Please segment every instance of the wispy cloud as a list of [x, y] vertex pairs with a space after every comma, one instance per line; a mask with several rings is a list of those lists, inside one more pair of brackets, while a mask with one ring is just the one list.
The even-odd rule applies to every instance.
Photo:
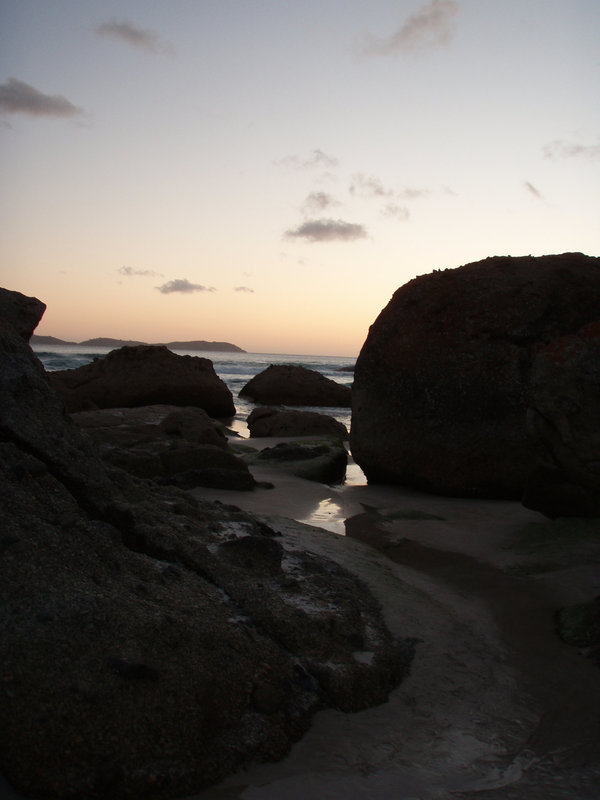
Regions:
[[284, 234], [288, 238], [299, 238], [314, 242], [339, 241], [350, 241], [367, 237], [367, 233], [366, 229], [363, 225], [346, 222], [342, 220], [324, 219], [306, 221], [295, 229], [289, 230]]
[[362, 50], [366, 55], [392, 55], [400, 53], [421, 50], [428, 48], [447, 44], [454, 35], [454, 22], [459, 9], [459, 4], [453, 0], [430, 0], [406, 20], [397, 31], [386, 37], [380, 38], [368, 35], [363, 43]]
[[375, 177], [366, 176], [362, 173], [358, 173], [353, 176], [349, 190], [351, 194], [358, 194], [361, 196], [375, 198], [390, 197], [394, 194], [393, 190], [385, 188], [380, 180]]
[[307, 212], [324, 211], [325, 209], [340, 205], [339, 201], [338, 201], [329, 194], [325, 192], [311, 192], [304, 201], [303, 207]]
[[298, 169], [329, 169], [338, 166], [338, 160], [334, 157], [328, 155], [319, 149], [314, 149], [308, 157], [301, 157], [297, 155], [290, 155], [283, 158], [276, 162], [277, 165], [290, 167]]
[[543, 147], [544, 157], [549, 159], [570, 158], [580, 158], [588, 160], [594, 160], [600, 158], [600, 143], [593, 145], [585, 145], [578, 143], [568, 142], [561, 140], [556, 140]]
[[195, 284], [186, 279], [175, 279], [165, 283], [160, 286], [155, 287], [158, 291], [164, 294], [179, 293], [212, 292], [217, 290], [213, 287], [207, 287], [203, 285]]
[[409, 219], [410, 215], [408, 208], [399, 205], [393, 202], [387, 204], [381, 212], [383, 216], [397, 219], [401, 221], [406, 221]]
[[542, 200], [544, 199], [541, 193], [533, 184], [528, 181], [524, 181], [523, 184], [526, 190], [537, 199]]
[[420, 199], [426, 197], [431, 194], [430, 190], [425, 189], [407, 188], [398, 193], [398, 197], [400, 197], [406, 200], [413, 200]]
[[145, 277], [164, 277], [164, 274], [151, 270], [137, 270], [127, 266], [123, 266], [117, 271], [122, 275], [128, 277], [140, 276]]
[[233, 288], [235, 292], [246, 293], [254, 293], [254, 289], [251, 288], [246, 286], [238, 286]]
[[119, 21], [112, 18], [109, 22], [97, 25], [95, 30], [98, 35], [118, 40], [135, 47], [159, 54], [174, 53], [174, 48], [172, 44], [164, 40], [154, 31], [142, 28], [128, 20]]
[[0, 110], [9, 113], [21, 113], [39, 117], [43, 116], [52, 117], [72, 117], [81, 115], [85, 112], [61, 95], [47, 95], [29, 84], [14, 78], [10, 78], [4, 84], [0, 85]]

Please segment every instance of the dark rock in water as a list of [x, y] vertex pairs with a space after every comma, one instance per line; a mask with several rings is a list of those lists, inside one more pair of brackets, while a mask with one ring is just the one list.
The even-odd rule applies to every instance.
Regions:
[[257, 375], [248, 382], [239, 393], [240, 397], [247, 397], [254, 401], [267, 404], [324, 407], [351, 407], [351, 389], [330, 379], [318, 372], [301, 366], [291, 365], [270, 365], [267, 369]]
[[[91, 439], [73, 424], [27, 343], [28, 325], [13, 327], [10, 321], [24, 316], [30, 299], [0, 291], [0, 397], [0, 505], [3, 514], [0, 553], [0, 769], [24, 796], [93, 798], [172, 797], [192, 794], [251, 760], [279, 759], [308, 726], [313, 712], [328, 705], [354, 710], [382, 701], [407, 670], [407, 649], [392, 640], [375, 600], [361, 582], [333, 561], [302, 551], [274, 536], [272, 530], [232, 507], [199, 502], [186, 492], [133, 477], [100, 461]], [[356, 650], [372, 653], [370, 659], [356, 659]]]
[[329, 484], [335, 484], [343, 481], [346, 473], [347, 463], [347, 452], [341, 441], [331, 440], [327, 442], [307, 443], [281, 443], [272, 447], [264, 448], [256, 457], [254, 462], [275, 467], [304, 479]]
[[251, 437], [279, 437], [324, 435], [344, 439], [348, 439], [348, 431], [342, 423], [328, 415], [314, 412], [275, 408], [266, 406], [254, 409], [248, 417], [247, 422]]
[[236, 412], [231, 393], [224, 382], [216, 375], [211, 360], [201, 357], [175, 355], [164, 346], [145, 345], [131, 347], [127, 346], [110, 352], [107, 356], [75, 369], [50, 372], [50, 379], [55, 389], [62, 397], [69, 411], [74, 412], [95, 408], [132, 407], [162, 404], [200, 407], [213, 417], [224, 418], [232, 417]]
[[406, 483], [443, 494], [519, 498], [539, 457], [528, 433], [526, 419], [530, 375], [535, 354], [555, 338], [575, 332], [597, 318], [600, 305], [600, 259], [573, 253], [553, 256], [512, 258], [499, 256], [451, 270], [439, 271], [414, 279], [398, 290], [371, 328], [356, 365], [350, 442], [352, 454], [371, 482]]
[[559, 516], [600, 516], [600, 320], [587, 325], [579, 331], [553, 340], [534, 355], [530, 373], [527, 418], [529, 432], [537, 447], [540, 465], [529, 480], [523, 499], [524, 505], [539, 511], [552, 518]]

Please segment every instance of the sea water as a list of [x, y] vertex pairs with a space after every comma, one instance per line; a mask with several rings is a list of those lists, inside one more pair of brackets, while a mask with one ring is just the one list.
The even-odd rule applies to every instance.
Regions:
[[[248, 438], [247, 417], [255, 406], [251, 401], [239, 397], [240, 390], [256, 375], [272, 364], [290, 364], [304, 367], [318, 372], [342, 385], [352, 385], [353, 373], [340, 370], [353, 366], [355, 359], [348, 357], [250, 353], [174, 350], [176, 354], [205, 357], [212, 361], [216, 374], [223, 380], [232, 393], [236, 410], [236, 415], [230, 426], [237, 434]], [[32, 345], [33, 349], [47, 371], [52, 371], [77, 368], [98, 358], [102, 358], [112, 349], [84, 346], [76, 345]], [[349, 431], [351, 414], [350, 409], [342, 408], [303, 407], [302, 409], [328, 414], [343, 423]]]

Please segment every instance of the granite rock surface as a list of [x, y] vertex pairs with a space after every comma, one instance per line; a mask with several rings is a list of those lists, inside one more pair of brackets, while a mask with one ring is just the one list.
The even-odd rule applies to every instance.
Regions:
[[324, 435], [344, 439], [348, 439], [348, 432], [345, 425], [329, 415], [315, 412], [286, 409], [280, 409], [267, 406], [254, 409], [248, 417], [247, 422], [251, 437], [284, 437]]
[[[600, 259], [575, 253], [537, 257], [493, 257], [457, 268], [420, 276], [398, 289], [372, 326], [356, 363], [350, 440], [352, 455], [371, 482], [406, 484], [449, 495], [520, 498], [527, 481], [539, 462], [538, 443], [531, 438], [526, 419], [530, 401], [529, 388], [535, 356], [554, 339], [570, 335], [597, 319], [600, 305]], [[562, 384], [558, 372], [544, 391], [548, 396]], [[578, 401], [586, 403], [592, 398], [581, 395]]]
[[63, 400], [68, 410], [72, 412], [101, 408], [135, 407], [162, 404], [200, 407], [214, 418], [230, 418], [236, 413], [231, 393], [226, 385], [216, 374], [211, 361], [202, 357], [174, 354], [166, 346], [154, 345], [124, 346], [112, 351], [105, 357], [74, 369], [57, 371], [50, 374], [52, 384]]
[[342, 407], [346, 408], [351, 406], [351, 389], [330, 379], [318, 372], [302, 366], [292, 365], [272, 365], [255, 376], [241, 389], [239, 394], [256, 402], [271, 405], [311, 406], [318, 407]]
[[126, 798], [182, 796], [210, 784], [250, 760], [279, 759], [303, 733], [316, 709], [333, 705], [350, 712], [382, 701], [406, 673], [409, 657], [406, 646], [391, 636], [373, 596], [357, 578], [334, 562], [294, 546], [263, 523], [233, 507], [198, 501], [186, 492], [133, 477], [102, 462], [91, 439], [75, 426], [26, 341], [44, 307], [19, 294], [0, 291], [0, 504], [3, 512], [0, 542], [0, 769], [19, 792], [30, 797]]

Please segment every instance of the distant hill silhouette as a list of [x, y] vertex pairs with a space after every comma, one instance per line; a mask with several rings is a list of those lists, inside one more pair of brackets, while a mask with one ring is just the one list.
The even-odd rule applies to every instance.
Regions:
[[[135, 346], [149, 344], [145, 342], [101, 337], [78, 342], [67, 341], [51, 336], [42, 336], [34, 334], [31, 338], [31, 344], [38, 345], [79, 345], [89, 347], [116, 348], [127, 346]], [[223, 352], [234, 352], [243, 353], [248, 352], [235, 345], [227, 342], [212, 342], [201, 340], [194, 340], [190, 341], [179, 341], [164, 343], [170, 350], [189, 350]]]
[[76, 342], [66, 341], [55, 337], [49, 336], [43, 336], [33, 334], [30, 340], [32, 344], [45, 345], [76, 345]]

